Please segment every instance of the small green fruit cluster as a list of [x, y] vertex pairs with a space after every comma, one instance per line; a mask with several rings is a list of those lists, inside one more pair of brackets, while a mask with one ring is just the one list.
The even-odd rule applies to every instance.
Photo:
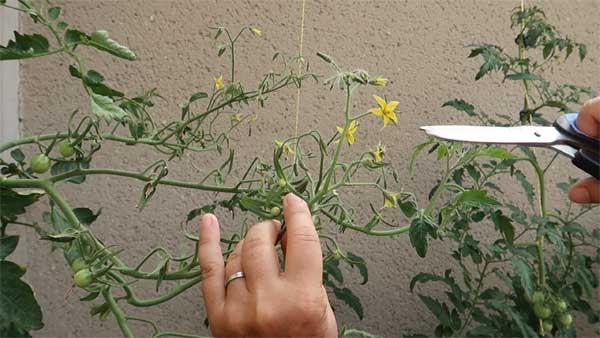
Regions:
[[537, 290], [532, 294], [530, 299], [533, 306], [533, 311], [537, 318], [541, 319], [543, 322], [542, 328], [544, 333], [548, 333], [552, 331], [556, 325], [561, 328], [567, 328], [571, 326], [573, 322], [573, 317], [568, 311], [568, 304], [563, 299], [552, 297], [547, 297], [542, 290]]
[[92, 284], [93, 280], [93, 273], [85, 262], [83, 258], [79, 257], [72, 262], [71, 267], [74, 274], [73, 279], [75, 285], [81, 288], [85, 288]]

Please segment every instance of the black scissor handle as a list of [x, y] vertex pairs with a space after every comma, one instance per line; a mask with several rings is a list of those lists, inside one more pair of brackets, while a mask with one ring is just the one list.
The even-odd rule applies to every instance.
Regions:
[[558, 129], [561, 132], [575, 140], [579, 149], [572, 160], [574, 165], [597, 179], [600, 179], [600, 139], [589, 136], [576, 127], [577, 113], [569, 113], [561, 116], [554, 123], [554, 127]]

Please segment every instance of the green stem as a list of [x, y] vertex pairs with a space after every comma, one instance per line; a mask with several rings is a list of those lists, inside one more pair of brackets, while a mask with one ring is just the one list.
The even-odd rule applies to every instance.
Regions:
[[[127, 177], [136, 179], [141, 181], [148, 182], [153, 181], [152, 177], [141, 174], [137, 172], [109, 169], [77, 169], [61, 174], [49, 177], [48, 180], [55, 182], [66, 180], [72, 177], [94, 175], [107, 175]], [[208, 191], [230, 193], [248, 192], [249, 190], [232, 187], [224, 187], [201, 184], [167, 179], [161, 179], [156, 183], [164, 185], [180, 187]]]
[[121, 310], [111, 293], [110, 288], [107, 288], [102, 291], [102, 293], [114, 316], [124, 336], [125, 337], [129, 338], [129, 337], [133, 338], [134, 336], [129, 327], [127, 321], [125, 313]]
[[320, 198], [328, 192], [329, 185], [335, 171], [337, 163], [339, 159], [344, 142], [344, 137], [352, 121], [349, 116], [350, 112], [350, 108], [352, 97], [352, 91], [350, 85], [346, 83], [346, 101], [344, 113], [345, 119], [345, 123], [341, 137], [335, 151], [334, 156], [331, 162], [326, 176], [321, 190], [320, 192], [316, 194], [314, 198], [310, 201], [309, 205], [311, 205]]
[[325, 210], [321, 210], [321, 214], [322, 213], [329, 218], [334, 222], [344, 227], [370, 235], [377, 236], [391, 236], [408, 232], [410, 228], [410, 225], [408, 225], [401, 227], [388, 230], [378, 230], [368, 229], [364, 227], [357, 226], [353, 224], [345, 222], [341, 220], [334, 215], [329, 212]]
[[447, 163], [447, 167], [446, 172], [435, 191], [432, 197], [428, 203], [424, 212], [424, 215], [429, 216], [431, 216], [432, 211], [436, 204], [438, 199], [440, 198], [449, 179], [451, 175], [451, 171], [448, 164]]
[[121, 276], [114, 272], [109, 272], [109, 275], [113, 278], [118, 282], [123, 284], [122, 286], [124, 290], [127, 295], [127, 300], [129, 304], [139, 307], [147, 307], [156, 305], [167, 301], [173, 298], [195, 285], [202, 281], [202, 276], [199, 276], [184, 283], [180, 284], [169, 292], [161, 296], [155, 298], [147, 299], [139, 299], [135, 294], [133, 290]]
[[[541, 217], [543, 218], [547, 217], [547, 213], [545, 201], [545, 172], [539, 165], [536, 161], [530, 159], [530, 162], [534, 168], [536, 175], [538, 179], [539, 189], [538, 197], [539, 207], [539, 212]], [[536, 238], [538, 261], [538, 286], [541, 287], [544, 285], [545, 281], [544, 248], [544, 236], [542, 235], [536, 234]], [[538, 229], [542, 226], [538, 225]]]

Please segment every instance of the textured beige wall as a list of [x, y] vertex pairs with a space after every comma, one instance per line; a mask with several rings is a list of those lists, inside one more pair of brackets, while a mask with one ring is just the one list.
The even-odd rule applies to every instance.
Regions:
[[[467, 44], [485, 42], [513, 47], [508, 13], [518, 4], [514, 0], [458, 1], [316, 1], [308, 0], [306, 10], [305, 55], [316, 73], [329, 74], [326, 66], [315, 57], [317, 50], [330, 54], [348, 68], [358, 67], [393, 79], [389, 86], [376, 92], [400, 101], [400, 119], [398, 128], [389, 127], [380, 133], [378, 121], [365, 122], [358, 131], [357, 149], [371, 148], [381, 137], [387, 146], [389, 159], [396, 163], [406, 190], [413, 191], [423, 200], [437, 177], [438, 167], [425, 161], [418, 163], [415, 176], [409, 176], [407, 164], [412, 147], [424, 139], [417, 126], [427, 124], [469, 122], [461, 115], [439, 106], [450, 98], [466, 98], [488, 112], [514, 114], [519, 111], [520, 87], [486, 79], [473, 83], [478, 61], [467, 59]], [[214, 43], [207, 27], [221, 24], [235, 29], [248, 24], [260, 25], [265, 33], [264, 39], [244, 39], [240, 46], [240, 80], [250, 83], [261, 73], [271, 68], [270, 57], [277, 49], [292, 55], [297, 52], [300, 1], [78, 1], [64, 1], [66, 20], [84, 30], [108, 29], [117, 40], [125, 42], [139, 55], [140, 61], [129, 63], [90, 51], [91, 65], [101, 72], [117, 87], [135, 91], [156, 86], [168, 102], [158, 104], [155, 113], [163, 120], [177, 117], [177, 104], [199, 89], [208, 89], [212, 78], [227, 69], [215, 55]], [[407, 285], [411, 277], [421, 271], [443, 271], [448, 265], [449, 246], [434, 246], [427, 259], [418, 259], [405, 236], [390, 238], [369, 238], [349, 231], [340, 238], [352, 251], [364, 256], [370, 267], [370, 282], [365, 286], [351, 285], [364, 302], [366, 318], [361, 322], [345, 306], [338, 306], [339, 323], [388, 336], [399, 336], [410, 328], [430, 334], [434, 320]], [[103, 214], [93, 228], [106, 242], [124, 247], [129, 262], [159, 243], [177, 252], [181, 235], [177, 230], [187, 211], [213, 197], [192, 191], [161, 188], [146, 210], [140, 213], [134, 209], [142, 184], [115, 178], [94, 177], [84, 186], [64, 186], [60, 189], [79, 206], [104, 206]], [[119, 332], [112, 318], [102, 322], [89, 317], [89, 303], [77, 302], [78, 292], [65, 299], [70, 283], [68, 269], [59, 253], [49, 254], [48, 244], [32, 240], [27, 252], [30, 268], [28, 275], [44, 308], [46, 326], [38, 336], [118, 336]], [[58, 56], [22, 63], [22, 112], [26, 134], [62, 129], [67, 116], [75, 107], [87, 107], [81, 87], [70, 78], [66, 69], [69, 61]], [[556, 72], [554, 79], [600, 88], [599, 0], [565, 1], [540, 1], [550, 19], [560, 30], [589, 44], [588, 58], [582, 65], [570, 61]], [[293, 134], [294, 90], [287, 90], [272, 97], [266, 110], [259, 111], [253, 106], [247, 111], [259, 113], [259, 125], [249, 138], [244, 130], [238, 134], [239, 164], [246, 163], [254, 154], [269, 157], [273, 141]], [[158, 319], [162, 328], [205, 333], [199, 287], [160, 307], [142, 311], [128, 308], [130, 314]], [[300, 130], [316, 128], [328, 134], [339, 124], [342, 96], [310, 83], [303, 89]], [[137, 149], [108, 145], [94, 161], [97, 167], [115, 166], [133, 170], [142, 168], [156, 156], [146, 148]], [[190, 155], [169, 165], [172, 177], [192, 179], [198, 175], [191, 165], [209, 167], [218, 161], [201, 155]], [[582, 176], [562, 158], [550, 176], [551, 184], [566, 175]], [[355, 103], [355, 109], [371, 108], [374, 89], [361, 91]], [[521, 200], [519, 188], [508, 185], [506, 198]], [[565, 203], [562, 194], [552, 191], [551, 205], [559, 206]], [[380, 202], [380, 195], [362, 195], [360, 199]], [[493, 235], [491, 227], [480, 230], [483, 237]], [[24, 29], [33, 30], [34, 26], [24, 17]], [[587, 222], [598, 224], [599, 216], [596, 212]], [[234, 229], [237, 224], [227, 224], [226, 229]], [[154, 295], [151, 286], [144, 295]]]

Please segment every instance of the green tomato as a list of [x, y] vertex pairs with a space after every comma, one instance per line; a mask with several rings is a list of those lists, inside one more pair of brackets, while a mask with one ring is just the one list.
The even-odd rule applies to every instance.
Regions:
[[44, 154], [37, 154], [32, 157], [30, 164], [32, 171], [36, 173], [45, 173], [50, 167], [50, 159]]
[[287, 182], [284, 178], [280, 178], [278, 182], [278, 186], [281, 188], [285, 188], [287, 186]]
[[560, 313], [562, 313], [566, 311], [567, 309], [567, 303], [563, 300], [559, 300], [555, 305], [556, 311]]
[[72, 147], [68, 141], [67, 141], [60, 143], [58, 148], [60, 155], [66, 158], [71, 156], [75, 153], [75, 149]]
[[275, 216], [279, 216], [281, 212], [281, 209], [279, 207], [275, 206], [276, 207], [272, 207], [270, 211], [271, 215], [275, 217]]
[[542, 291], [535, 291], [532, 295], [531, 297], [531, 301], [535, 304], [543, 303], [545, 299], [545, 297]]
[[550, 308], [547, 307], [543, 304], [539, 303], [534, 305], [533, 309], [536, 316], [541, 319], [546, 319], [550, 317], [552, 313]]
[[71, 266], [73, 273], [76, 273], [88, 267], [83, 258], [79, 257], [80, 258], [76, 258], [71, 265]]
[[567, 327], [571, 326], [573, 319], [572, 315], [568, 313], [564, 313], [566, 314], [562, 314], [559, 318], [559, 322], [561, 325], [561, 326], [566, 328]]
[[85, 268], [85, 269], [79, 271], [75, 273], [73, 277], [74, 283], [77, 287], [84, 288], [88, 286], [92, 283], [93, 279], [93, 277], [92, 273], [89, 268]]
[[544, 321], [543, 326], [544, 331], [545, 333], [549, 333], [553, 330], [553, 326], [552, 322], [548, 321]]

